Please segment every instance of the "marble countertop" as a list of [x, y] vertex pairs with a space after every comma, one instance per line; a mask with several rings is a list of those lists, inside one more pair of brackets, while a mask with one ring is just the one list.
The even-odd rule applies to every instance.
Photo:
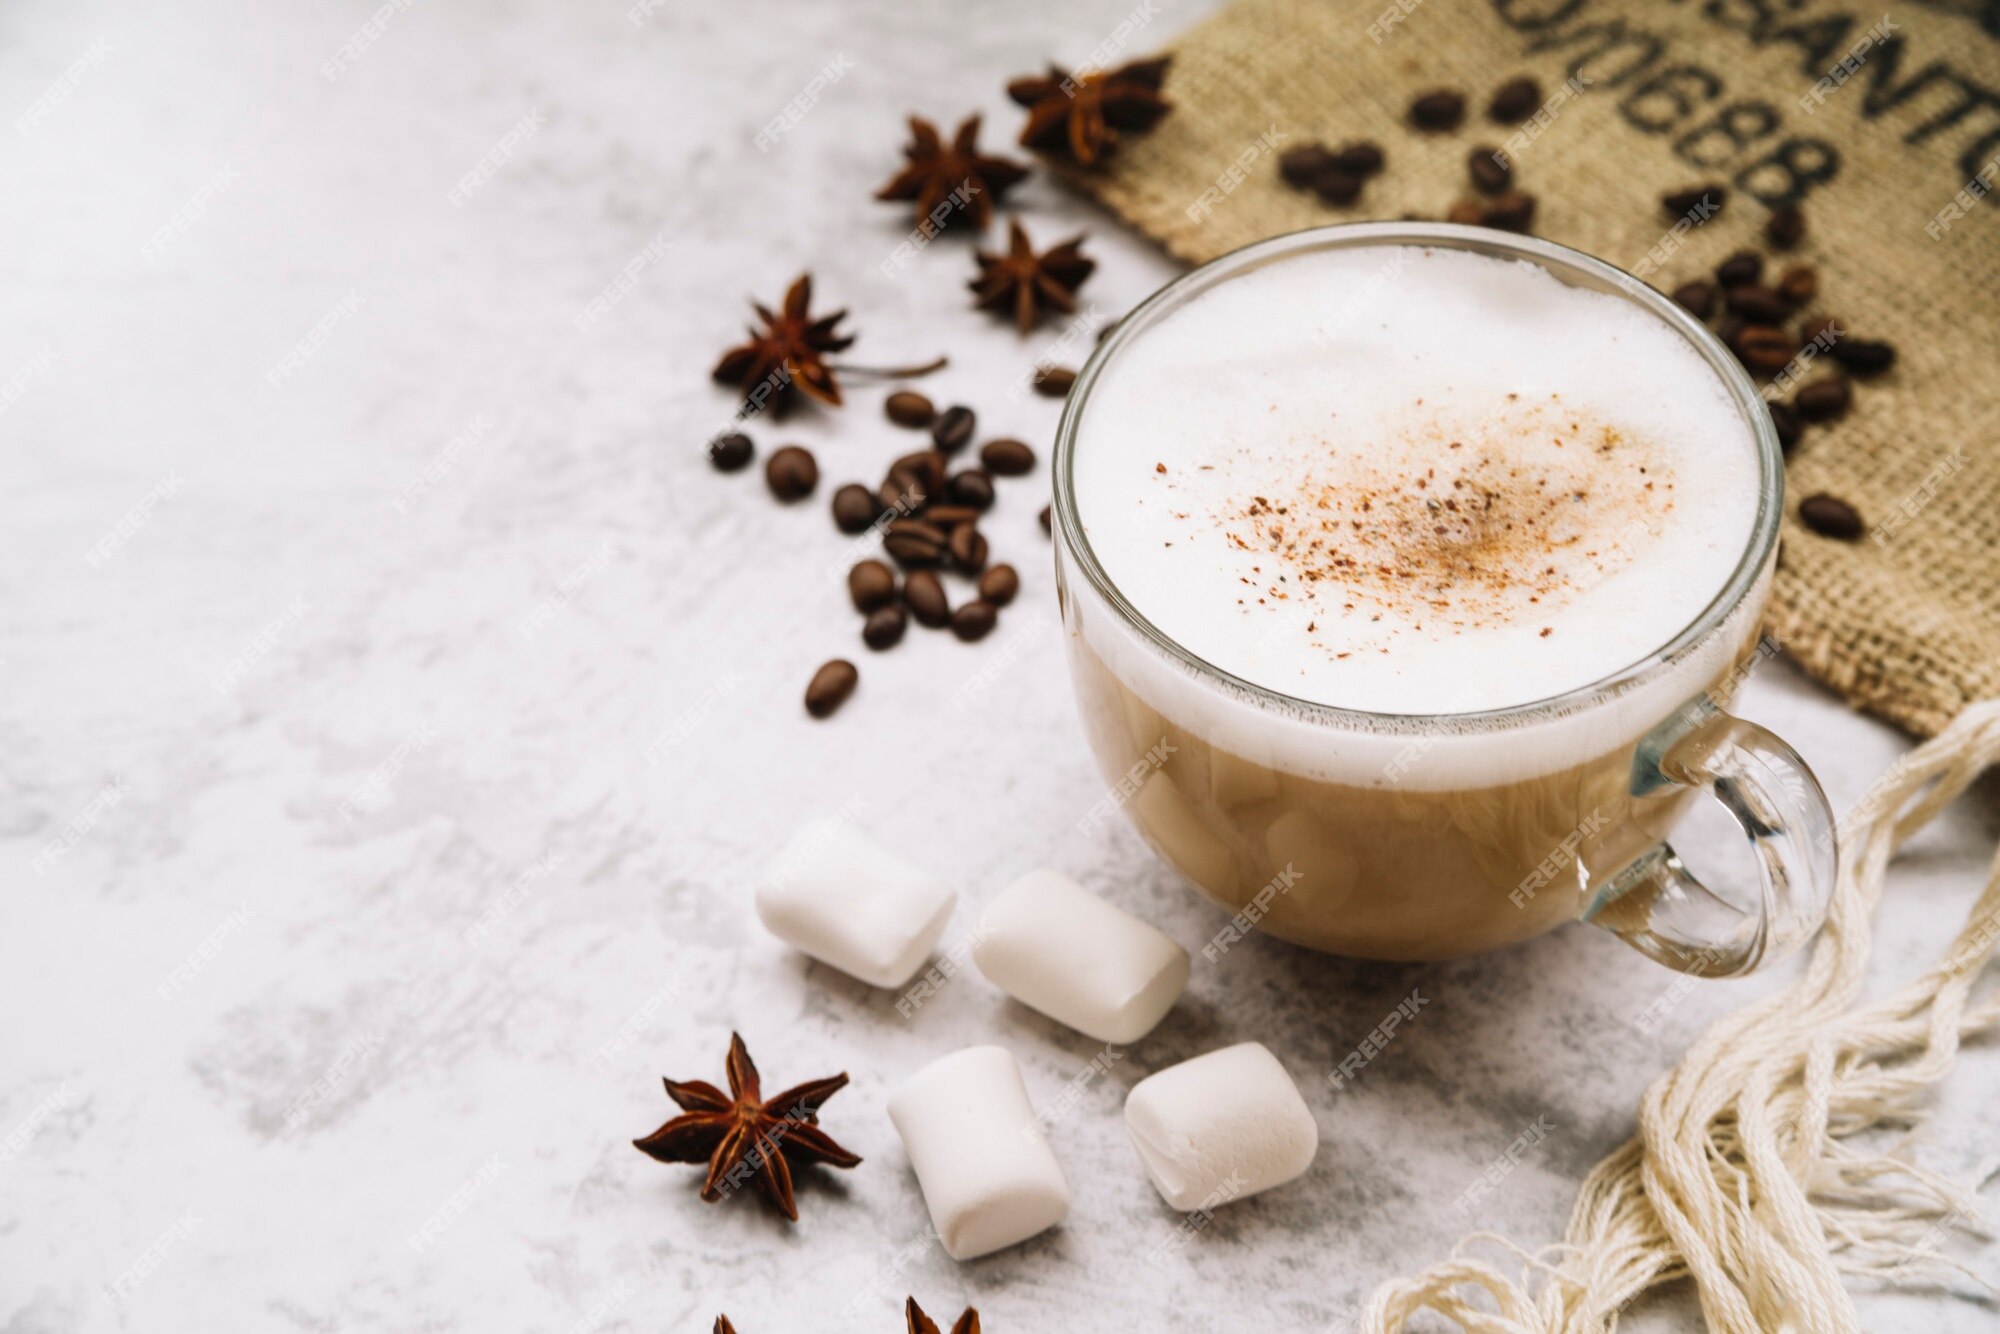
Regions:
[[[1030, 865], [1058, 866], [1196, 948], [1220, 922], [1121, 828], [1078, 828], [1100, 787], [1071, 706], [1054, 618], [1039, 509], [1046, 476], [1006, 484], [988, 533], [1026, 577], [1021, 603], [982, 645], [933, 636], [866, 656], [830, 571], [849, 554], [819, 503], [781, 511], [753, 473], [722, 478], [700, 456], [723, 402], [705, 372], [748, 315], [806, 269], [861, 334], [856, 360], [954, 359], [926, 391], [981, 408], [985, 430], [1047, 442], [1056, 405], [1010, 394], [1042, 345], [967, 309], [962, 241], [885, 271], [908, 217], [869, 198], [893, 168], [904, 114], [987, 113], [994, 144], [1010, 138], [1004, 79], [1090, 50], [1134, 9], [1128, 0], [943, 5], [390, 0], [386, 5], [79, 4], [12, 7], [0, 62], [16, 125], [0, 141], [15, 206], [0, 212], [11, 317], [0, 323], [0, 465], [11, 559], [0, 565], [5, 901], [0, 947], [0, 1330], [703, 1330], [721, 1309], [743, 1330], [894, 1331], [905, 1292], [946, 1320], [972, 1302], [990, 1330], [1340, 1329], [1376, 1282], [1440, 1258], [1477, 1226], [1535, 1248], [1557, 1238], [1582, 1174], [1628, 1133], [1637, 1096], [1705, 1024], [1772, 981], [1697, 986], [1650, 1032], [1635, 1022], [1676, 980], [1582, 927], [1497, 956], [1415, 968], [1345, 962], [1257, 939], [1202, 967], [1174, 1015], [1078, 1097], [1052, 1135], [1076, 1199], [1065, 1227], [966, 1266], [938, 1250], [883, 1104], [903, 1075], [961, 1044], [1004, 1042], [1046, 1105], [1098, 1051], [967, 975], [918, 1011], [788, 952], [755, 923], [749, 889], [776, 839], [841, 804], [978, 901]], [[1324, 1136], [1319, 1160], [1300, 1183], [1222, 1210], [1184, 1245], [1124, 1137], [1123, 1092], [1152, 1069], [1256, 1036], [1299, 1076]], [[778, 1084], [848, 1069], [824, 1125], [867, 1162], [803, 1180], [795, 1228], [747, 1197], [704, 1206], [692, 1170], [660, 1167], [628, 1146], [668, 1114], [658, 1077], [717, 1079], [732, 1028]], [[1884, 981], [1913, 973], [1950, 935], [2000, 824], [1991, 788], [1924, 835], [1895, 873], [1875, 970]], [[1843, 808], [1907, 745], [1778, 663], [1751, 685], [1742, 707], [1798, 744]], [[1012, 197], [1039, 239], [1088, 230], [1100, 267], [1085, 294], [1114, 316], [1173, 272], [1145, 243], [1040, 175]], [[851, 410], [754, 430], [760, 444], [809, 443], [831, 483], [873, 475], [906, 443], [881, 422], [878, 389], [857, 389]], [[1969, 1049], [1914, 1151], [1954, 1170], [1991, 1151], [2000, 1062]], [[1994, 1308], [1938, 1293], [1863, 1299], [1873, 1329], [1991, 1330]], [[812, 666], [839, 652], [862, 662], [862, 690], [832, 723], [809, 724], [797, 700]], [[1431, 1004], [1344, 1092], [1323, 1077], [1413, 987]], [[1454, 1202], [1524, 1125], [1546, 1116], [1548, 1137], [1469, 1215]], [[1632, 1328], [1685, 1329], [1697, 1319], [1685, 1289], [1642, 1303]], [[1141, 48], [1187, 25], [1208, 0], [1155, 0]], [[761, 152], [755, 138], [824, 73], [812, 103]]]

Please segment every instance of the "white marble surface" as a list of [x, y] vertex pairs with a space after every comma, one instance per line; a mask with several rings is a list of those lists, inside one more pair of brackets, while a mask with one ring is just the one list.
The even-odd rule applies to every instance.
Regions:
[[[966, 977], [906, 1021], [887, 996], [807, 964], [762, 933], [748, 910], [750, 878], [779, 833], [843, 801], [978, 900], [1033, 863], [1058, 865], [1196, 948], [1219, 923], [1120, 827], [1090, 838], [1075, 823], [1100, 788], [1075, 726], [1055, 635], [1010, 636], [1053, 611], [1035, 478], [1005, 485], [991, 537], [1028, 577], [1021, 607], [980, 647], [932, 636], [868, 657], [826, 572], [846, 555], [818, 503], [786, 513], [702, 463], [698, 445], [723, 402], [704, 374], [748, 311], [805, 268], [856, 317], [858, 359], [955, 358], [931, 392], [982, 406], [988, 429], [1046, 441], [1054, 405], [1006, 397], [1037, 348], [964, 308], [965, 246], [945, 241], [896, 278], [877, 269], [907, 223], [868, 195], [892, 168], [903, 113], [988, 112], [995, 143], [1010, 138], [1004, 78], [1093, 48], [1129, 2], [666, 4], [635, 27], [622, 0], [559, 5], [414, 0], [331, 82], [321, 74], [372, 6], [25, 2], [0, 18], [7, 207], [0, 216], [9, 317], [0, 323], [0, 450], [5, 913], [0, 936], [0, 1330], [698, 1330], [725, 1308], [741, 1330], [896, 1330], [905, 1291], [946, 1317], [975, 1302], [992, 1330], [1329, 1329], [1380, 1279], [1440, 1257], [1475, 1224], [1537, 1246], [1557, 1237], [1580, 1175], [1627, 1133], [1636, 1096], [1702, 1025], [1766, 983], [1703, 985], [1650, 1037], [1632, 1022], [1674, 979], [1584, 927], [1503, 955], [1427, 968], [1353, 964], [1258, 940], [1202, 967], [1168, 1023], [1094, 1084], [1052, 1134], [1077, 1201], [1065, 1228], [963, 1267], [924, 1244], [925, 1214], [882, 1107], [905, 1072], [973, 1040], [1008, 1044], [1046, 1105], [1098, 1050]], [[1252, 1035], [1268, 1042], [1304, 1084], [1325, 1144], [1302, 1182], [1226, 1210], [1157, 1266], [1179, 1223], [1148, 1186], [1117, 1117], [1125, 1088], [1173, 1060]], [[716, 1079], [732, 1027], [778, 1083], [849, 1069], [824, 1125], [868, 1161], [804, 1181], [796, 1228], [747, 1197], [702, 1205], [692, 1170], [657, 1166], [627, 1144], [666, 1116], [659, 1075]], [[1876, 972], [1900, 979], [1947, 938], [1996, 830], [1991, 789], [1924, 838], [1897, 873]], [[1844, 804], [1905, 745], [1781, 667], [1750, 688], [1745, 710], [1794, 739]], [[1038, 238], [1087, 227], [1102, 267], [1085, 292], [1114, 315], [1171, 273], [1145, 245], [1040, 177], [1015, 196]], [[1956, 1168], [1993, 1149], [1994, 1052], [1971, 1049], [1917, 1151]], [[811, 443], [832, 482], [875, 473], [899, 446], [867, 389], [848, 413], [756, 433]], [[1993, 1329], [1995, 1309], [1936, 1294], [1866, 1300], [1874, 1328]], [[864, 659], [863, 690], [831, 725], [809, 725], [796, 701], [810, 667], [836, 650]], [[1413, 986], [1432, 1003], [1345, 1093], [1323, 1076]], [[1544, 1115], [1554, 1130], [1470, 1219], [1452, 1202], [1522, 1127]], [[768, 154], [752, 136], [839, 53], [854, 65]], [[460, 207], [447, 194], [525, 116], [533, 132]], [[630, 292], [584, 333], [573, 317], [658, 237]], [[1687, 1328], [1686, 1291], [1644, 1304], [1636, 1328]], [[951, 695], [1002, 653], [1017, 655], [965, 715]], [[1160, 38], [1197, 16], [1206, 0], [1160, 0]], [[304, 339], [320, 344], [293, 373], [273, 370]], [[37, 857], [71, 826], [88, 826], [59, 859]]]

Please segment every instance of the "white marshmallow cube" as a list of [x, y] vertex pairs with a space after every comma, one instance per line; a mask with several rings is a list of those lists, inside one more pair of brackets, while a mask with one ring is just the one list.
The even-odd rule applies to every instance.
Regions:
[[1057, 872], [1039, 869], [1019, 878], [986, 906], [972, 957], [986, 977], [1020, 1002], [1096, 1040], [1116, 1044], [1136, 1041], [1157, 1025], [1179, 997], [1190, 975], [1188, 952], [1159, 930], [1114, 906]]
[[799, 951], [872, 985], [892, 989], [906, 984], [930, 955], [951, 916], [956, 896], [942, 882], [875, 842], [843, 819], [822, 819], [807, 824], [779, 857], [755, 892], [756, 911], [766, 928]]
[[1318, 1126], [1291, 1077], [1267, 1048], [1252, 1041], [1221, 1049], [1160, 1071], [1134, 1085], [1124, 1105], [1127, 1128], [1154, 1186], [1171, 1207], [1180, 1211], [1207, 1210], [1288, 1182], [1304, 1173], [1316, 1155]]
[[887, 1110], [908, 1154], [935, 1228], [948, 1254], [958, 1261], [969, 1260], [1021, 1242], [1064, 1220], [1070, 1203], [1066, 1180], [1036, 1120], [1018, 1064], [1008, 1051], [995, 1045], [958, 1050], [927, 1065], [890, 1098]]

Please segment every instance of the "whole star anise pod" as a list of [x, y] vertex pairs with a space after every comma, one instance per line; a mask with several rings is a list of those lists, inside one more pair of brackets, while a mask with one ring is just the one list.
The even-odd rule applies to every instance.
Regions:
[[1115, 70], [1073, 75], [1052, 64], [1047, 77], [1022, 77], [1009, 82], [1007, 92], [1014, 101], [1030, 111], [1019, 141], [1024, 146], [1050, 152], [1066, 150], [1080, 165], [1092, 166], [1115, 146], [1120, 132], [1145, 133], [1172, 108], [1160, 94], [1171, 56], [1127, 64]]
[[1081, 234], [1037, 256], [1020, 222], [1010, 220], [1009, 250], [1004, 254], [976, 253], [980, 274], [969, 286], [974, 293], [976, 306], [1004, 315], [1011, 310], [1021, 333], [1026, 334], [1050, 307], [1068, 314], [1075, 309], [1075, 291], [1095, 269], [1095, 263], [1080, 253]]
[[961, 122], [949, 145], [943, 142], [935, 125], [915, 116], [908, 118], [912, 142], [903, 149], [907, 162], [900, 172], [879, 190], [875, 197], [886, 202], [915, 200], [918, 224], [933, 217], [940, 228], [959, 217], [969, 217], [977, 230], [984, 231], [1004, 194], [1028, 174], [1027, 166], [1010, 159], [982, 154], [977, 146], [981, 118], [977, 114]]
[[733, 1033], [726, 1064], [729, 1095], [709, 1083], [663, 1080], [668, 1096], [684, 1110], [648, 1136], [634, 1141], [634, 1146], [661, 1162], [688, 1163], [708, 1162], [708, 1175], [700, 1197], [711, 1204], [752, 1176], [789, 1220], [797, 1221], [791, 1170], [792, 1164], [818, 1162], [848, 1169], [862, 1160], [837, 1144], [816, 1125], [819, 1105], [849, 1082], [846, 1073], [796, 1086], [768, 1100], [762, 1100], [759, 1075], [739, 1035]]
[[[906, 1306], [907, 1334], [940, 1334], [938, 1325], [925, 1314], [912, 1296], [907, 1299]], [[952, 1327], [951, 1334], [979, 1334], [980, 1328], [979, 1316], [975, 1309], [967, 1307]]]
[[811, 279], [809, 274], [800, 276], [787, 292], [781, 310], [775, 314], [759, 303], [752, 303], [765, 328], [749, 328], [750, 342], [727, 350], [712, 372], [716, 381], [737, 386], [746, 392], [746, 413], [768, 405], [775, 417], [783, 417], [795, 400], [795, 390], [834, 407], [843, 402], [833, 368], [825, 361], [825, 354], [842, 351], [853, 343], [854, 336], [837, 334], [837, 326], [847, 315], [844, 309], [816, 319], [810, 315]]

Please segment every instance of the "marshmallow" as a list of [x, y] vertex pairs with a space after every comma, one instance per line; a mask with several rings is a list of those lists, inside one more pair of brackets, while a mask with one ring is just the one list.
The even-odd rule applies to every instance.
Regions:
[[888, 1102], [889, 1115], [902, 1140], [944, 1249], [956, 1260], [969, 1260], [1015, 1244], [1061, 1222], [1070, 1201], [1066, 1181], [1034, 1115], [1019, 1067], [1010, 1053], [997, 1045], [966, 1048], [936, 1060], [913, 1076]]
[[1133, 1086], [1125, 1105], [1126, 1126], [1155, 1188], [1172, 1208], [1183, 1211], [1204, 1210], [1280, 1185], [1302, 1175], [1315, 1157], [1318, 1140], [1317, 1124], [1290, 1076], [1264, 1045], [1249, 1042], [1217, 1050], [1156, 1073]]
[[1020, 1002], [1094, 1039], [1111, 1044], [1135, 1041], [1151, 1030], [1174, 1004], [1189, 978], [1190, 960], [1187, 952], [1159, 930], [1104, 901], [1059, 873], [1042, 869], [1023, 875], [986, 906], [972, 957], [986, 977]]
[[908, 982], [931, 953], [953, 910], [956, 895], [936, 879], [875, 842], [843, 819], [821, 819], [806, 825], [778, 858], [755, 893], [756, 910], [766, 929], [803, 953], [875, 986], [894, 989]]

